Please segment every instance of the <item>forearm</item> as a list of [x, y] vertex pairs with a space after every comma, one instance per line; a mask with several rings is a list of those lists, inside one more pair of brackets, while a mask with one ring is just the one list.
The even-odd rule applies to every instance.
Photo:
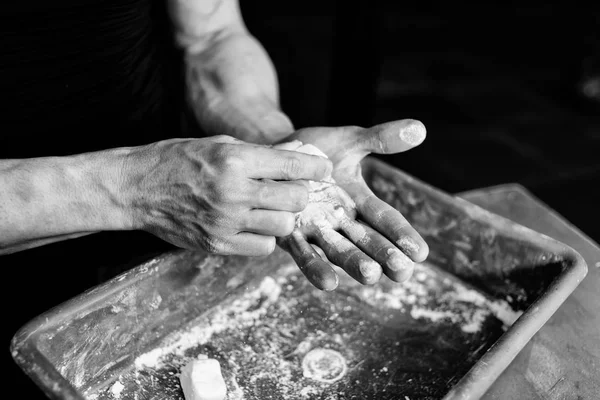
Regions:
[[226, 37], [215, 43], [215, 50], [219, 55], [213, 59], [212, 53], [196, 54], [188, 54], [186, 58], [188, 101], [201, 128], [209, 135], [226, 134], [248, 142], [264, 144], [272, 144], [280, 141], [294, 131], [292, 123], [280, 108], [278, 86], [274, 69], [261, 46], [251, 35], [241, 33]]
[[279, 142], [295, 130], [288, 117], [281, 111], [279, 101], [279, 90], [275, 68], [265, 49], [246, 29], [236, 0], [215, 0], [211, 1], [191, 0], [170, 0], [170, 8], [175, 30], [175, 35], [178, 45], [183, 48], [185, 56], [187, 101], [204, 134], [209, 135], [226, 134], [248, 142], [267, 144]]
[[0, 255], [14, 252], [99, 231], [110, 230], [122, 230], [131, 228], [126, 205], [120, 199], [121, 170], [129, 149], [112, 150], [67, 157], [51, 157], [16, 160], [0, 160]]

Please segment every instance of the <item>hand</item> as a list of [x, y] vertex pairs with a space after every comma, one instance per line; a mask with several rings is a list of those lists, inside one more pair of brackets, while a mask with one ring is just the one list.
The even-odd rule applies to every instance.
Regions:
[[294, 131], [291, 121], [280, 109], [276, 73], [271, 61], [264, 49], [254, 37], [242, 31], [221, 36], [200, 51], [186, 54], [186, 88], [188, 103], [205, 135], [226, 134], [252, 143], [271, 144], [283, 139]]
[[[321, 197], [327, 200], [315, 204], [322, 214], [316, 218], [303, 218], [309, 222], [297, 227], [291, 235], [278, 241], [281, 247], [290, 253], [309, 280], [319, 289], [332, 290], [338, 286], [338, 276], [328, 261], [340, 267], [356, 280], [364, 284], [377, 283], [382, 273], [398, 283], [411, 277], [415, 262], [422, 262], [428, 255], [428, 247], [424, 240], [398, 211], [374, 195], [362, 177], [360, 162], [368, 153], [391, 154], [406, 151], [418, 145], [425, 139], [426, 131], [422, 123], [414, 120], [400, 120], [379, 125], [366, 129], [355, 127], [325, 128], [308, 128], [299, 130], [287, 139], [313, 145], [326, 154], [333, 163], [332, 177], [337, 185], [312, 185], [311, 198]], [[327, 258], [323, 259], [311, 244], [317, 245]], [[310, 202], [306, 210], [312, 209]], [[319, 195], [317, 191], [326, 191]]]
[[212, 253], [258, 256], [270, 254], [275, 249], [275, 236], [284, 236], [290, 234], [294, 227], [294, 213], [303, 210], [307, 204], [308, 190], [303, 183], [293, 181], [302, 179], [319, 180], [332, 172], [331, 162], [325, 158], [251, 144], [226, 136], [216, 136], [203, 139], [178, 139], [162, 141], [135, 149], [125, 164], [122, 189], [130, 206], [135, 229], [143, 229], [179, 247], [191, 249], [200, 248]]

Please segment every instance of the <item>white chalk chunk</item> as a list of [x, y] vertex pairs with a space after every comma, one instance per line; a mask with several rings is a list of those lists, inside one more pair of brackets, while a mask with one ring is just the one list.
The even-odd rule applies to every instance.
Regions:
[[225, 382], [221, 373], [220, 363], [214, 359], [210, 359], [204, 356], [185, 365], [181, 370], [179, 379], [186, 400], [224, 400], [227, 394], [227, 390]]

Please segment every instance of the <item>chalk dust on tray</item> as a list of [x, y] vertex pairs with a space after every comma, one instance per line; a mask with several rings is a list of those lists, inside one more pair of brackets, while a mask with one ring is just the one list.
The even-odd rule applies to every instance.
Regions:
[[[521, 313], [511, 310], [507, 302], [492, 300], [433, 267], [417, 263], [413, 277], [405, 283], [395, 283], [384, 278], [376, 285], [362, 286], [340, 272], [342, 279], [336, 292], [324, 292], [314, 289], [293, 264], [283, 266], [276, 275], [269, 276], [237, 297], [201, 316], [184, 330], [174, 332], [156, 348], [138, 357], [131, 369], [102, 391], [88, 396], [92, 399], [183, 399], [178, 377], [180, 369], [200, 353], [219, 360], [228, 390], [228, 399], [340, 399], [363, 398], [394, 399], [400, 394], [409, 398], [438, 399], [461, 377]], [[305, 371], [307, 355], [316, 349], [323, 354], [335, 354], [336, 370], [344, 374], [333, 379], [312, 379], [315, 373]]]

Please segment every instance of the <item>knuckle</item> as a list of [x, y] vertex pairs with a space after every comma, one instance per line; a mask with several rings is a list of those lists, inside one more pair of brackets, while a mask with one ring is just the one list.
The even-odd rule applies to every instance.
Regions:
[[226, 135], [216, 135], [211, 137], [214, 142], [223, 143], [235, 143], [236, 141], [236, 139], [230, 136]]
[[219, 238], [215, 236], [211, 235], [207, 235], [202, 242], [203, 249], [209, 253], [214, 254], [226, 254], [226, 249], [225, 242]]
[[229, 146], [227, 144], [223, 143], [217, 143], [212, 147], [211, 152], [213, 160], [217, 162], [218, 163], [227, 158], [230, 152]]
[[407, 229], [410, 225], [407, 221], [403, 220], [404, 221], [398, 221], [397, 223], [393, 224], [392, 232], [393, 238], [402, 239], [400, 238], [406, 237]]
[[389, 147], [387, 142], [384, 138], [382, 134], [382, 130], [374, 129], [370, 129], [360, 132], [360, 139], [357, 141], [356, 146], [359, 150], [364, 150], [366, 149], [386, 153]]
[[223, 160], [223, 166], [225, 171], [228, 172], [233, 173], [244, 170], [245, 166], [244, 160], [236, 154], [230, 152], [228, 156]]
[[239, 189], [234, 186], [236, 185], [223, 185], [218, 192], [218, 197], [221, 203], [232, 204], [236, 202], [239, 197], [239, 192], [238, 194]]
[[210, 236], [217, 238], [222, 236], [227, 232], [232, 229], [235, 218], [233, 213], [221, 212], [214, 212], [204, 217], [205, 224], [205, 228], [208, 232]]
[[273, 192], [269, 186], [267, 185], [262, 185], [257, 191], [256, 195], [260, 204], [265, 204], [269, 202], [269, 201], [273, 196]]
[[216, 207], [220, 204], [224, 204], [233, 205], [240, 202], [243, 197], [245, 186], [237, 180], [225, 177], [220, 181], [207, 185], [207, 193], [206, 195], [211, 204]]
[[218, 143], [213, 150], [213, 159], [216, 166], [225, 172], [234, 172], [238, 171], [243, 170], [245, 164], [243, 159], [238, 151], [234, 150], [234, 146], [226, 143]]
[[371, 196], [368, 201], [368, 206], [372, 212], [376, 221], [383, 223], [387, 225], [392, 224], [400, 225], [405, 226], [399, 219], [404, 219], [399, 217], [399, 212], [388, 204], [382, 201], [375, 196]]
[[388, 141], [384, 138], [383, 134], [383, 130], [378, 130], [377, 132], [373, 134], [373, 148], [378, 148], [381, 152], [386, 153], [390, 152], [390, 147]]
[[303, 170], [303, 166], [301, 161], [296, 157], [289, 157], [284, 160], [282, 167], [282, 172], [283, 176], [290, 180], [299, 179], [301, 176]]

